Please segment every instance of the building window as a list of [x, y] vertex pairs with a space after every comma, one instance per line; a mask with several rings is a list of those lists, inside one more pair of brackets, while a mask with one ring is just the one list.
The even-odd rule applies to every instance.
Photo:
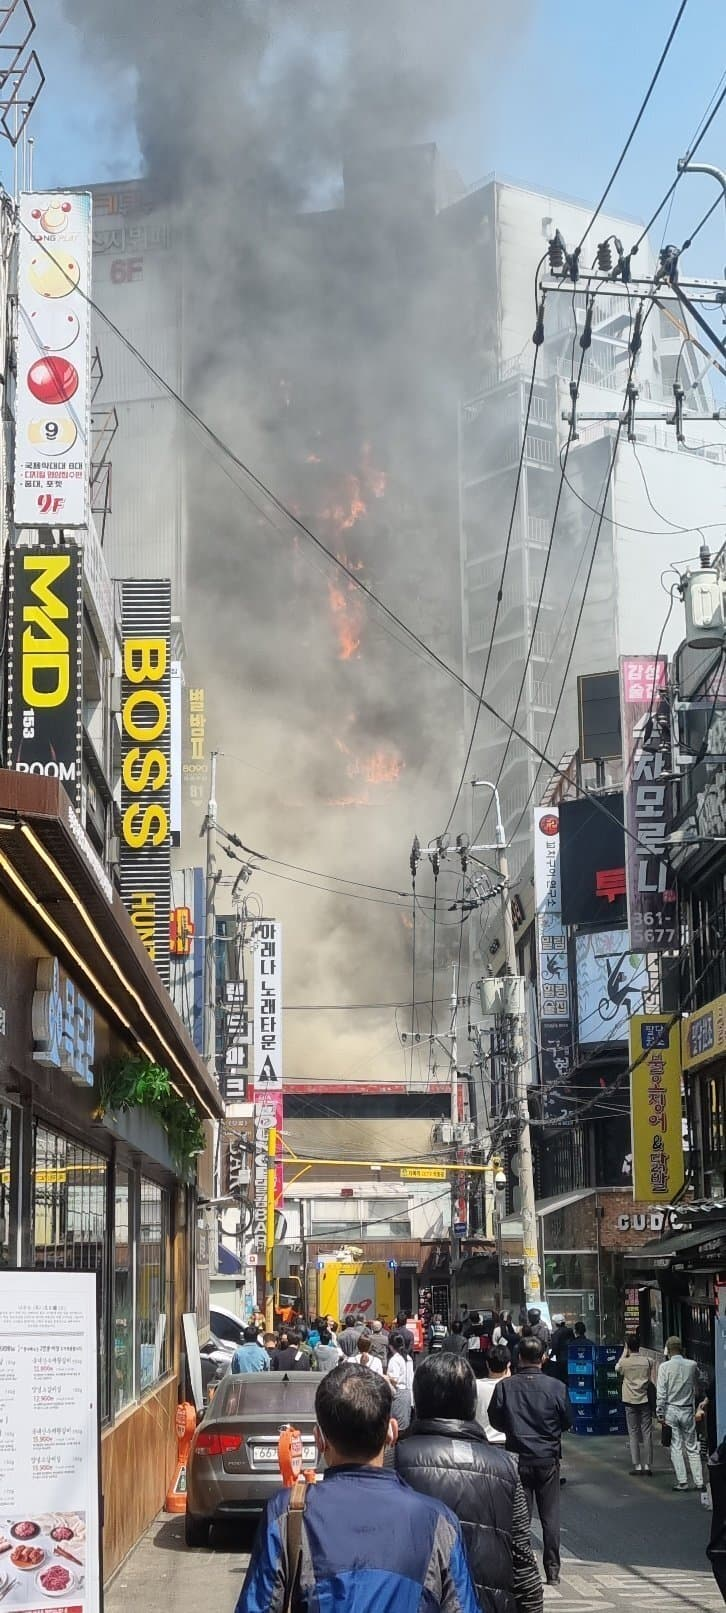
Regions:
[[139, 1344], [139, 1389], [142, 1393], [152, 1387], [167, 1370], [168, 1350], [168, 1326], [170, 1315], [169, 1194], [154, 1183], [142, 1177], [140, 1191], [140, 1209], [137, 1278], [137, 1325]]
[[127, 1170], [117, 1168], [115, 1180], [113, 1303], [114, 1353], [113, 1366], [113, 1411], [118, 1413], [135, 1399], [135, 1371], [134, 1284], [135, 1259], [133, 1178]]
[[107, 1161], [103, 1156], [37, 1122], [34, 1127], [32, 1174], [32, 1219], [33, 1263], [36, 1270], [95, 1272], [99, 1274], [98, 1291], [100, 1355], [101, 1413], [104, 1420], [109, 1414], [109, 1386], [107, 1336], [108, 1263], [107, 1252]]

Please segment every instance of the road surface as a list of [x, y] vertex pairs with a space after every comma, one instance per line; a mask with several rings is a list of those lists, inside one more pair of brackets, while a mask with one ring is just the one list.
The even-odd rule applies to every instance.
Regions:
[[[560, 1586], [545, 1588], [545, 1613], [722, 1613], [724, 1606], [704, 1556], [710, 1518], [696, 1494], [674, 1494], [667, 1454], [658, 1447], [654, 1479], [630, 1478], [627, 1442], [624, 1438], [587, 1439], [570, 1437], [566, 1442], [565, 1471], [569, 1479], [562, 1493], [563, 1574]], [[118, 1573], [107, 1594], [104, 1613], [126, 1613], [136, 1607], [152, 1613], [233, 1613], [248, 1559], [253, 1532], [248, 1524], [214, 1537], [208, 1550], [186, 1551], [181, 1518], [159, 1518]], [[538, 1550], [540, 1538], [536, 1522], [532, 1533]]]

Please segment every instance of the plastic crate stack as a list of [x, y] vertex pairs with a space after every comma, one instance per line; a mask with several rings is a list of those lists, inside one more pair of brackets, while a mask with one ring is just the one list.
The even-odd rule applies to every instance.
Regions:
[[573, 1411], [573, 1432], [580, 1435], [626, 1434], [625, 1409], [620, 1398], [619, 1379], [614, 1367], [622, 1352], [622, 1346], [596, 1345], [588, 1341], [568, 1346], [568, 1389]]

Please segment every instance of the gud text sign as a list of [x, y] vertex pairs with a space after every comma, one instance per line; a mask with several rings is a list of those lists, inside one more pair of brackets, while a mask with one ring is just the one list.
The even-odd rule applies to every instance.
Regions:
[[680, 1021], [671, 1025], [668, 1017], [653, 1015], [635, 1015], [630, 1021], [631, 1099], [633, 1162], [633, 1200], [651, 1203], [671, 1203], [684, 1185], [684, 1163], [682, 1126]]

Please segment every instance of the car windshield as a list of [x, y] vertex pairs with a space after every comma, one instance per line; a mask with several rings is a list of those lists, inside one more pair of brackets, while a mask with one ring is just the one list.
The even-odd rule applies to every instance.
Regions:
[[320, 1376], [316, 1374], [261, 1374], [228, 1375], [221, 1383], [213, 1402], [214, 1415], [227, 1417], [248, 1416], [258, 1413], [286, 1416], [314, 1415], [314, 1398]]

